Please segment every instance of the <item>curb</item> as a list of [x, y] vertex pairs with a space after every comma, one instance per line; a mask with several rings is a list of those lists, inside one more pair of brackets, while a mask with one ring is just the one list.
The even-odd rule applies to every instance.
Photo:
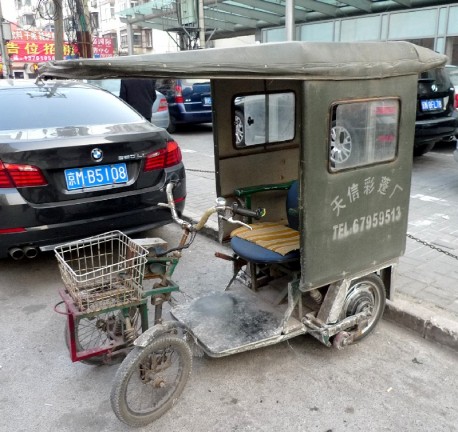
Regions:
[[426, 340], [437, 342], [454, 350], [458, 351], [458, 322], [448, 317], [444, 311], [431, 307], [427, 307], [415, 303], [414, 301], [401, 298], [397, 298], [394, 302], [387, 299], [384, 315], [385, 320], [393, 321], [417, 333]]
[[[448, 317], [445, 311], [432, 307], [427, 307], [417, 304], [414, 299], [403, 298], [398, 294], [395, 301], [387, 300], [383, 318], [389, 321], [392, 321], [415, 332], [425, 339], [439, 343], [452, 349], [458, 351], [458, 322]], [[218, 241], [218, 228], [216, 222], [210, 220], [207, 224], [200, 232], [213, 240]], [[190, 211], [186, 211], [182, 215], [183, 219], [191, 223], [197, 223], [199, 220], [199, 216]]]

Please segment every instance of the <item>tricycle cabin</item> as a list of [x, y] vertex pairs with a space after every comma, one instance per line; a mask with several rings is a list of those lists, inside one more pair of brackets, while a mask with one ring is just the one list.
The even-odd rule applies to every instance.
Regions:
[[[372, 268], [380, 268], [399, 257], [404, 252], [410, 189], [414, 115], [412, 95], [416, 95], [416, 81], [409, 76], [369, 80], [328, 81], [318, 80], [266, 80], [253, 82], [248, 80], [214, 80], [212, 89], [215, 102], [219, 109], [215, 115], [219, 126], [214, 131], [218, 195], [234, 198], [234, 190], [268, 185], [273, 186], [298, 180], [300, 185], [298, 203], [302, 277], [302, 291], [317, 287]], [[252, 208], [263, 207], [267, 209], [265, 220], [288, 222], [286, 206], [287, 190], [271, 190], [250, 195]], [[243, 112], [244, 120], [243, 126], [245, 141], [237, 144], [235, 118], [240, 108], [240, 99], [248, 100], [253, 97], [258, 105], [262, 97], [266, 109], [249, 108]], [[233, 104], [218, 104], [218, 100], [231, 100]], [[251, 134], [247, 131], [257, 126], [258, 130]]]
[[[212, 84], [213, 121], [217, 195], [247, 200], [252, 208], [263, 207], [267, 209], [266, 220], [287, 222], [293, 212], [298, 222], [301, 271], [300, 290], [306, 291], [337, 281], [391, 266], [404, 251], [408, 214], [418, 73], [444, 64], [447, 57], [406, 42], [380, 43], [323, 43], [288, 42], [165, 54], [142, 55], [116, 59], [98, 59], [52, 62], [40, 67], [41, 75], [67, 78], [146, 77], [210, 77]], [[295, 181], [298, 186], [295, 207], [286, 209], [287, 189]], [[267, 184], [267, 192], [251, 194], [253, 188], [258, 189]], [[227, 234], [229, 229], [222, 225], [222, 233]]]

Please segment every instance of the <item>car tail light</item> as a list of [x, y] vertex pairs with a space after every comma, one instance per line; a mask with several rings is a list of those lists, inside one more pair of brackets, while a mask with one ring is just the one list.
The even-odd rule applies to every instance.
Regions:
[[397, 106], [389, 105], [383, 105], [381, 106], [377, 106], [376, 109], [376, 115], [397, 115]]
[[455, 102], [454, 107], [456, 109], [458, 109], [458, 93], [456, 94], [455, 95], [455, 100], [454, 98]]
[[396, 135], [390, 134], [386, 134], [388, 135], [380, 135], [376, 138], [378, 142], [391, 143], [396, 141]]
[[175, 102], [178, 103], [184, 103], [184, 99], [182, 93], [182, 87], [178, 85], [176, 85], [175, 88]]
[[16, 227], [14, 228], [0, 229], [0, 234], [8, 234], [21, 233], [26, 231], [25, 228], [20, 227]]
[[166, 148], [156, 151], [147, 155], [145, 164], [144, 171], [148, 171], [170, 167], [175, 165], [181, 162], [182, 158], [181, 151], [178, 145], [175, 141], [168, 141], [166, 147]]
[[159, 106], [157, 112], [159, 112], [166, 111], [168, 108], [167, 100], [165, 98], [161, 98], [159, 104]]
[[30, 165], [13, 164], [3, 163], [0, 160], [0, 188], [22, 187], [45, 186], [47, 183], [40, 169], [34, 166]]

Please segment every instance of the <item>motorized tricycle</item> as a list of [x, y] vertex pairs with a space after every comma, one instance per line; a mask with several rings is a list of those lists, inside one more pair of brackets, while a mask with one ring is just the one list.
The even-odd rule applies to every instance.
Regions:
[[[393, 298], [393, 279], [397, 261], [405, 249], [411, 177], [417, 83], [419, 72], [444, 64], [446, 57], [406, 42], [380, 43], [321, 43], [289, 42], [123, 58], [51, 62], [41, 67], [41, 76], [66, 78], [147, 77], [207, 77], [211, 79], [217, 202], [197, 223], [186, 222], [174, 209], [173, 181], [163, 185], [164, 203], [184, 232], [179, 245], [171, 248], [162, 239], [133, 240], [116, 231], [58, 247], [56, 252], [65, 286], [61, 291], [68, 315], [66, 337], [73, 359], [100, 364], [127, 354], [115, 376], [111, 398], [112, 406], [119, 419], [132, 426], [145, 425], [161, 416], [176, 403], [192, 370], [191, 343], [210, 357], [220, 357], [274, 344], [308, 333], [329, 347], [341, 348], [370, 335], [383, 314], [386, 298]], [[225, 287], [209, 287], [208, 293], [171, 309], [172, 319], [162, 320], [162, 306], [179, 287], [171, 278], [183, 250], [187, 248], [213, 212], [218, 215], [220, 240], [230, 242], [232, 254], [218, 254], [232, 264], [233, 276]], [[147, 303], [149, 298], [155, 307], [154, 325], [148, 329]], [[100, 339], [86, 341], [88, 327], [97, 332]]]

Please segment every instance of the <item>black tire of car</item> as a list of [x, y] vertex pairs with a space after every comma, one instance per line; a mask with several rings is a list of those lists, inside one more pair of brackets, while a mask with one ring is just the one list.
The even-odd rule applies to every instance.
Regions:
[[[112, 408], [118, 419], [130, 426], [135, 427], [145, 426], [159, 418], [175, 405], [189, 378], [192, 367], [192, 353], [187, 343], [179, 337], [166, 335], [159, 337], [144, 348], [136, 347], [130, 352], [119, 368], [115, 376], [110, 398]], [[127, 396], [129, 385], [131, 378], [140, 376], [141, 381], [143, 372], [143, 381], [134, 389], [139, 393], [146, 389], [148, 393], [162, 391], [167, 385], [171, 385], [171, 392], [166, 395], [165, 400], [161, 399], [154, 405], [151, 396], [140, 399], [144, 404], [151, 400], [151, 405], [146, 412], [139, 412], [130, 406]], [[174, 382], [168, 384], [159, 372], [153, 381], [146, 365], [150, 356], [161, 357], [161, 362], [165, 355], [165, 350], [169, 350], [169, 355], [177, 354], [179, 366], [177, 376]], [[157, 353], [162, 351], [162, 357]]]
[[167, 130], [170, 134], [175, 133], [177, 129], [177, 125], [175, 120], [174, 120], [173, 116], [170, 116], [169, 120], [169, 124], [167, 128]]
[[435, 142], [430, 142], [430, 143], [419, 145], [414, 144], [414, 156], [417, 157], [421, 156], [425, 154], [433, 149], [435, 145]]

